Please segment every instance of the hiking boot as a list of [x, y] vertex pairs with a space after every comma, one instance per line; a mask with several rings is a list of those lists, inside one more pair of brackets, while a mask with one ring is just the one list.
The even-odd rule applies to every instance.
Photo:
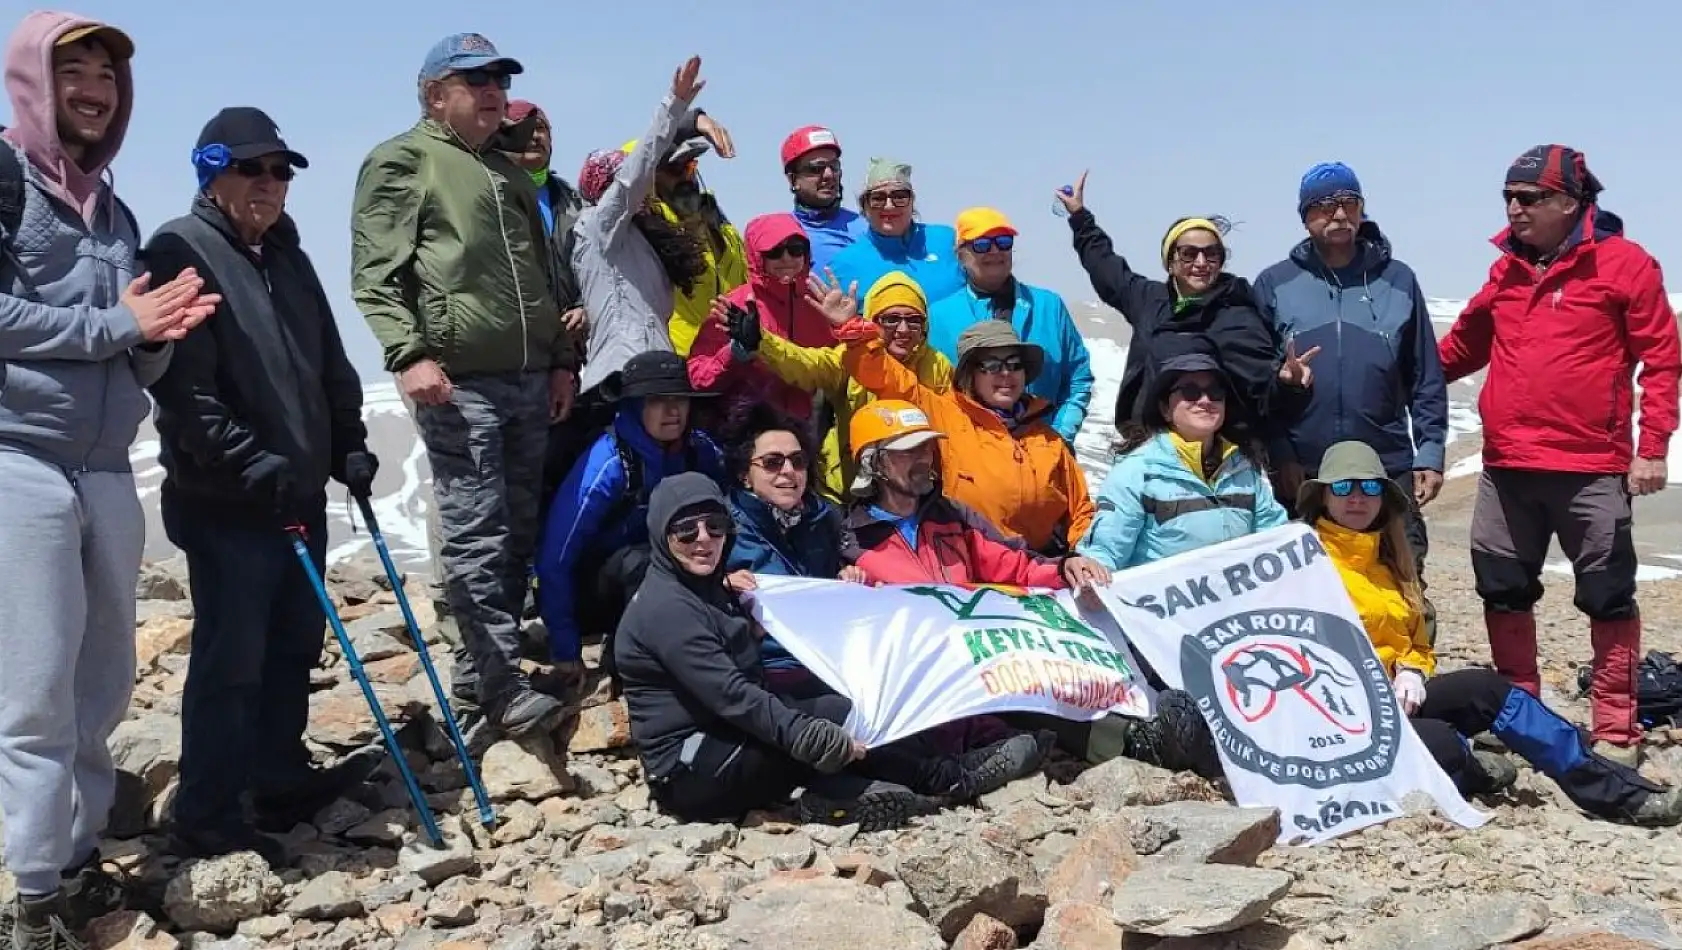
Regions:
[[963, 772], [955, 797], [963, 801], [972, 800], [1002, 788], [1011, 782], [1030, 774], [1040, 766], [1055, 741], [1053, 732], [1022, 733], [958, 755], [958, 760]]
[[1473, 783], [1475, 787], [1474, 794], [1491, 794], [1511, 788], [1518, 780], [1518, 769], [1505, 755], [1481, 750], [1473, 750], [1471, 756], [1475, 767], [1482, 772], [1482, 777]]
[[1633, 824], [1646, 827], [1667, 827], [1682, 823], [1682, 788], [1673, 788], [1665, 791], [1650, 793], [1636, 810], [1631, 820]]
[[1127, 757], [1171, 771], [1189, 771], [1208, 779], [1221, 778], [1224, 772], [1208, 725], [1189, 694], [1178, 690], [1167, 690], [1159, 693], [1155, 718], [1133, 720], [1124, 745], [1124, 753]]
[[370, 747], [350, 754], [332, 766], [324, 769], [311, 769], [303, 780], [283, 793], [253, 796], [256, 825], [260, 831], [281, 834], [291, 831], [296, 825], [310, 823], [316, 814], [370, 778], [384, 760], [387, 751], [380, 747]]
[[13, 906], [9, 950], [86, 950], [86, 945], [76, 938], [68, 919], [68, 910], [64, 894], [57, 892], [41, 897], [19, 896]]
[[[841, 788], [831, 788], [832, 782], [813, 782], [825, 786], [823, 791], [808, 787], [799, 797], [798, 808], [801, 823], [842, 826], [857, 823], [861, 833], [898, 829], [908, 824], [911, 818], [935, 810], [928, 800], [906, 787], [887, 782], [859, 780], [864, 783], [856, 792]], [[825, 779], [855, 777], [829, 776]]]
[[495, 709], [490, 712], [490, 719], [506, 736], [518, 739], [537, 732], [549, 731], [559, 726], [570, 713], [570, 708], [556, 698], [532, 689], [529, 685], [522, 683], [509, 691]]
[[276, 839], [260, 833], [254, 827], [242, 827], [226, 830], [184, 829], [177, 827], [171, 832], [167, 850], [183, 859], [212, 858], [239, 852], [255, 852], [274, 870], [278, 871], [287, 865], [287, 856], [284, 846]]
[[1620, 765], [1633, 769], [1638, 768], [1641, 760], [1641, 749], [1639, 743], [1627, 745], [1618, 745], [1602, 740], [1594, 743], [1593, 748], [1594, 754]]
[[139, 883], [120, 872], [114, 873], [104, 866], [101, 855], [97, 851], [79, 867], [63, 872], [61, 888], [65, 901], [65, 920], [70, 929], [79, 931], [98, 918], [125, 909], [141, 909], [150, 912], [159, 908], [143, 906], [148, 902]]

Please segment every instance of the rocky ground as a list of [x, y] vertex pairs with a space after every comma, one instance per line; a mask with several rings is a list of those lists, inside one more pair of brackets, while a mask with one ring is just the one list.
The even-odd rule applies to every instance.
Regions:
[[[159, 897], [150, 913], [129, 911], [96, 922], [94, 946], [127, 950], [232, 950], [249, 947], [618, 950], [890, 950], [1088, 950], [1155, 947], [1159, 950], [1465, 950], [1512, 945], [1541, 950], [1682, 947], [1682, 832], [1626, 829], [1585, 819], [1546, 780], [1526, 771], [1514, 793], [1484, 802], [1495, 818], [1475, 833], [1457, 829], [1429, 813], [1411, 815], [1315, 849], [1276, 849], [1277, 815], [1234, 807], [1203, 781], [1121, 760], [1088, 770], [1066, 759], [969, 807], [923, 820], [899, 834], [793, 824], [793, 812], [753, 814], [742, 826], [679, 824], [651, 809], [620, 708], [600, 693], [564, 733], [522, 745], [500, 741], [483, 754], [484, 781], [497, 802], [499, 826], [483, 829], [447, 741], [430, 717], [432, 697], [389, 591], [367, 563], [335, 568], [331, 586], [385, 706], [402, 725], [400, 741], [446, 825], [450, 845], [438, 851], [420, 844], [404, 789], [389, 766], [357, 800], [342, 800], [287, 836], [293, 866], [273, 874], [252, 854], [181, 865], [163, 855], [156, 824], [172, 793], [179, 752], [178, 713], [191, 615], [178, 565], [150, 565], [141, 583], [140, 667], [134, 704], [113, 745], [125, 782], [106, 855]], [[1456, 499], [1446, 497], [1434, 519], [1432, 571], [1448, 666], [1484, 660]], [[325, 760], [376, 740], [377, 731], [335, 645], [318, 673], [310, 740]], [[1543, 607], [1549, 677], [1559, 706], [1578, 718], [1587, 712], [1571, 691], [1572, 663], [1586, 659], [1586, 638], [1560, 577]], [[1642, 585], [1652, 645], [1675, 650], [1682, 581]], [[1648, 749], [1653, 777], [1682, 781], [1682, 751], [1661, 734]], [[410, 595], [426, 623], [424, 598]]]

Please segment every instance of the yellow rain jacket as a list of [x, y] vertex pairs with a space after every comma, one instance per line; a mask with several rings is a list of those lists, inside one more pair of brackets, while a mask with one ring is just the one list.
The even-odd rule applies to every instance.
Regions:
[[1423, 615], [1408, 604], [1393, 573], [1378, 557], [1379, 533], [1353, 531], [1322, 517], [1315, 526], [1318, 536], [1332, 557], [1378, 656], [1392, 677], [1401, 668], [1417, 670], [1426, 680], [1434, 675], [1436, 660]]

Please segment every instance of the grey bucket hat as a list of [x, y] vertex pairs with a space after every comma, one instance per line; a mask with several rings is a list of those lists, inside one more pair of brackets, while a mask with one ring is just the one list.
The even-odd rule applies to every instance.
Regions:
[[1032, 384], [1043, 370], [1045, 359], [1044, 349], [1036, 344], [1023, 341], [1010, 323], [997, 319], [987, 319], [970, 326], [961, 333], [957, 342], [958, 358], [955, 376], [960, 376], [967, 370], [973, 370], [973, 363], [987, 350], [1013, 349], [1019, 352], [1026, 371], [1025, 384]]
[[1327, 485], [1344, 480], [1380, 480], [1384, 485], [1384, 500], [1389, 509], [1399, 513], [1408, 511], [1409, 500], [1400, 487], [1388, 476], [1376, 451], [1364, 442], [1349, 440], [1330, 445], [1324, 454], [1316, 477], [1305, 481], [1298, 490], [1297, 507], [1299, 511]]

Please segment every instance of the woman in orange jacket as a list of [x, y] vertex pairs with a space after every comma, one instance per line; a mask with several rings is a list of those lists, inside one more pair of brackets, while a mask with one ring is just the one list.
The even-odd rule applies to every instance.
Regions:
[[[984, 320], [960, 335], [952, 391], [940, 392], [925, 386], [910, 369], [887, 352], [878, 324], [857, 317], [856, 284], [843, 291], [830, 272], [828, 283], [813, 276], [810, 285], [812, 299], [822, 309], [844, 347], [843, 364], [851, 378], [876, 398], [906, 400], [921, 409], [949, 442], [940, 455], [943, 493], [980, 513], [1007, 535], [1021, 537], [1032, 550], [1045, 554], [1065, 553], [1085, 535], [1096, 513], [1084, 475], [1069, 447], [1051, 425], [1053, 407], [1043, 398], [1027, 395], [1026, 388], [1045, 364], [1042, 348], [1022, 341], [1008, 322]], [[910, 282], [904, 274], [893, 271], [880, 281]]]

